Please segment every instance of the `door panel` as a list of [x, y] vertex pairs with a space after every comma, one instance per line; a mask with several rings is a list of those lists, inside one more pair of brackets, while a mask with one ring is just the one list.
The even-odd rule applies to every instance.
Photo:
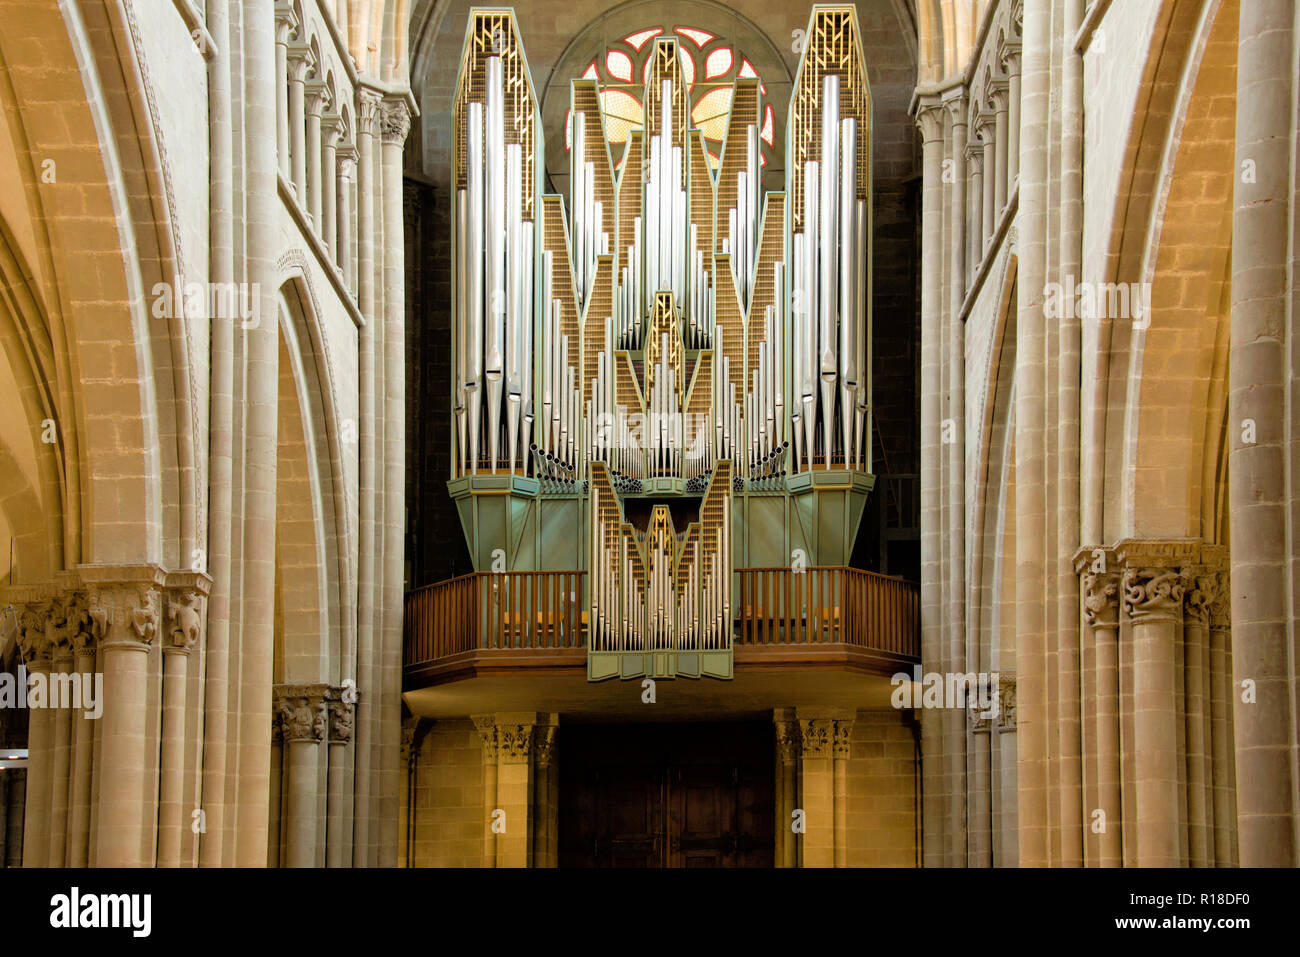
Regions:
[[757, 724], [566, 726], [560, 742], [560, 866], [591, 867], [771, 867], [774, 859], [774, 769], [771, 725]]

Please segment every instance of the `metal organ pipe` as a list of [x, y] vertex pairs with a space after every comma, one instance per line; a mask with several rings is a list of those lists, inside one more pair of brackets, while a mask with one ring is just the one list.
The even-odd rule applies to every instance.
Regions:
[[497, 467], [504, 365], [503, 346], [505, 298], [504, 279], [505, 258], [504, 159], [504, 121], [502, 64], [499, 57], [488, 57], [486, 64], [486, 95], [487, 111], [485, 161], [486, 170], [485, 185], [487, 262], [485, 267], [487, 311], [485, 318], [486, 337], [484, 366], [488, 403], [488, 441], [491, 469], [494, 473]]
[[826, 464], [830, 465], [832, 454], [834, 407], [837, 372], [837, 348], [836, 323], [838, 302], [839, 178], [839, 77], [832, 74], [823, 78], [823, 101], [822, 105], [819, 231], [819, 357], [821, 384], [822, 446]]
[[483, 242], [484, 195], [484, 112], [482, 104], [472, 102], [467, 105], [467, 202], [466, 243], [467, 275], [466, 279], [467, 299], [466, 336], [464, 342], [466, 353], [466, 377], [465, 382], [468, 412], [468, 469], [477, 472], [479, 444], [482, 392], [484, 315], [482, 290], [484, 277]]
[[852, 465], [856, 416], [856, 395], [859, 375], [857, 345], [859, 315], [857, 311], [857, 246], [856, 119], [848, 116], [841, 121], [840, 146], [841, 150], [839, 283], [840, 345], [840, 407], [843, 450], [846, 468]]

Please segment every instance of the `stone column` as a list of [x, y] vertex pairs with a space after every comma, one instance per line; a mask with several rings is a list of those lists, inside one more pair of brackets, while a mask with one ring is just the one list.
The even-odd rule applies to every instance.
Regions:
[[[28, 715], [28, 757], [23, 842], [23, 867], [49, 867], [49, 831], [51, 784], [53, 772], [50, 745], [53, 735], [53, 712], [47, 708], [32, 708]], [[11, 601], [19, 607], [19, 650], [30, 682], [33, 677], [48, 682], [51, 666], [51, 649], [48, 641], [46, 624], [51, 611], [50, 599], [35, 588], [11, 589]], [[18, 694], [26, 696], [29, 688], [20, 679], [17, 690]]]
[[[275, 11], [275, 44], [277, 123], [276, 129], [277, 153], [280, 173], [288, 180], [292, 176], [290, 167], [289, 80], [288, 54], [290, 33], [298, 26], [297, 18], [291, 7], [277, 4]], [[217, 42], [219, 46], [226, 42], [224, 37]]]
[[347, 867], [352, 865], [351, 841], [352, 813], [351, 763], [348, 758], [355, 725], [355, 704], [358, 694], [353, 687], [332, 688], [327, 699], [328, 717], [328, 774], [326, 844], [326, 867]]
[[1007, 78], [1007, 135], [1008, 139], [1007, 152], [1006, 189], [1008, 197], [1014, 193], [1019, 177], [1020, 116], [1021, 84], [1021, 48], [1019, 42], [1008, 40], [1002, 62]]
[[290, 74], [289, 97], [289, 115], [292, 182], [299, 206], [306, 212], [307, 206], [306, 92], [306, 77], [315, 64], [314, 55], [308, 46], [301, 45], [290, 48], [288, 53]]
[[[402, 166], [403, 146], [411, 126], [411, 113], [405, 98], [384, 99], [379, 123], [382, 138], [383, 258], [383, 324], [384, 370], [382, 396], [383, 446], [383, 632], [379, 643], [382, 704], [381, 714], [392, 715], [400, 712], [403, 628], [406, 514], [405, 499], [406, 409], [405, 292], [403, 206], [404, 191]], [[381, 825], [380, 865], [394, 865], [396, 848], [396, 792], [394, 786], [384, 786], [379, 809]], [[397, 725], [390, 719], [381, 724], [381, 776], [395, 783], [397, 775]]]
[[553, 798], [556, 789], [557, 770], [554, 763], [555, 747], [558, 730], [558, 715], [550, 715], [546, 722], [538, 727], [534, 739], [535, 754], [534, 759], [535, 772], [534, 799], [535, 836], [533, 843], [533, 866], [551, 868], [558, 866], [558, 862], [553, 855], [557, 845], [558, 823], [558, 807]]
[[330, 104], [331, 92], [321, 79], [316, 79], [306, 85], [306, 137], [307, 189], [304, 206], [304, 210], [310, 218], [312, 226], [318, 237], [324, 238], [322, 219], [322, 164], [324, 145], [322, 134], [322, 115]]
[[23, 862], [23, 826], [28, 774], [27, 770], [10, 770], [5, 772], [8, 783], [5, 851], [2, 863], [7, 867], [20, 867]]
[[533, 819], [531, 801], [533, 786], [533, 742], [536, 730], [537, 717], [535, 713], [500, 713], [495, 716], [498, 747], [497, 807], [503, 812], [500, 828], [497, 833], [497, 867], [531, 867]]
[[1019, 819], [1017, 745], [1017, 678], [1016, 674], [999, 671], [998, 676], [998, 715], [996, 723], [999, 802], [1001, 813], [996, 823], [1000, 839], [994, 843], [994, 866], [1014, 867], [1019, 865], [1018, 823]]
[[1294, 425], [1286, 421], [1292, 344], [1288, 343], [1289, 302], [1294, 303], [1295, 263], [1291, 260], [1293, 171], [1295, 167], [1293, 125], [1295, 4], [1263, 0], [1241, 0], [1237, 78], [1236, 171], [1248, 164], [1254, 175], [1234, 177], [1231, 344], [1229, 364], [1229, 488], [1232, 570], [1232, 631], [1239, 852], [1241, 866], [1296, 867], [1292, 705], [1294, 647], [1290, 629], [1296, 606], [1290, 602], [1293, 550], [1289, 509], [1288, 467], [1295, 443]]
[[982, 163], [982, 225], [981, 258], [990, 246], [999, 221], [999, 213], [995, 204], [996, 152], [994, 115], [990, 112], [981, 110], [977, 127], [982, 143], [983, 156]]
[[[69, 790], [69, 814], [67, 844], [67, 862], [70, 867], [89, 867], [92, 767], [97, 721], [78, 720], [73, 722], [71, 731], [72, 743]], [[69, 619], [70, 626], [75, 620], [76, 628], [71, 633], [75, 672], [83, 676], [83, 681], [97, 673], [97, 641], [88, 612], [87, 598], [84, 591], [78, 591], [76, 599], [80, 607]]]
[[1232, 679], [1231, 594], [1227, 569], [1221, 567], [1213, 577], [1213, 588], [1208, 604], [1211, 683], [1210, 711], [1213, 803], [1214, 862], [1217, 867], [1238, 866], [1235, 762], [1233, 724], [1234, 683]]
[[156, 565], [127, 566], [83, 565], [78, 569], [88, 592], [89, 613], [96, 636], [100, 638], [101, 666], [104, 676], [104, 699], [98, 759], [100, 788], [98, 793], [94, 867], [134, 867], [154, 864], [154, 853], [145, 854], [142, 807], [152, 802], [152, 783], [145, 780], [148, 749], [158, 744], [147, 740], [148, 655], [162, 625], [162, 591], [166, 574]]
[[284, 745], [284, 778], [287, 797], [284, 829], [285, 841], [284, 867], [317, 867], [317, 799], [320, 764], [320, 747], [325, 739], [328, 722], [326, 696], [329, 690], [325, 685], [284, 685], [276, 687], [275, 694]]
[[970, 177], [969, 197], [967, 204], [969, 229], [966, 246], [967, 273], [973, 283], [982, 264], [985, 238], [985, 225], [983, 217], [983, 199], [984, 187], [983, 166], [984, 146], [979, 137], [978, 127], [967, 148], [967, 160]]
[[848, 867], [848, 813], [849, 797], [848, 768], [851, 755], [851, 739], [855, 716], [850, 713], [834, 719], [833, 736], [834, 836], [834, 863], [836, 867]]
[[835, 865], [835, 805], [833, 757], [834, 735], [834, 719], [819, 713], [814, 718], [802, 709], [797, 709], [801, 744], [799, 781], [800, 785], [799, 806], [804, 812], [805, 832], [803, 836], [802, 867], [830, 867]]
[[[942, 323], [943, 199], [942, 164], [944, 152], [942, 106], [926, 97], [916, 113], [923, 145], [921, 292], [921, 378], [923, 385], [921, 405], [921, 658], [927, 668], [939, 663], [943, 646], [943, 609], [941, 595], [945, 570], [942, 561], [943, 527], [939, 521], [942, 499], [941, 473], [943, 452], [941, 441], [942, 392], [939, 385], [942, 375]], [[942, 726], [935, 709], [922, 709], [922, 811], [925, 842], [923, 858], [926, 866], [943, 866], [943, 825], [940, 793], [943, 783]], [[802, 859], [809, 864], [808, 834], [804, 834]]]
[[357, 293], [357, 269], [353, 238], [353, 225], [355, 217], [355, 182], [357, 167], [357, 149], [350, 143], [344, 143], [336, 149], [336, 159], [338, 166], [337, 229], [337, 260], [343, 273], [345, 285], [355, 297]]
[[1186, 569], [1183, 612], [1185, 661], [1184, 671], [1185, 749], [1188, 815], [1189, 864], [1193, 867], [1213, 866], [1213, 796], [1211, 792], [1209, 686], [1210, 659], [1209, 638], [1209, 606], [1215, 585], [1203, 566]]
[[167, 632], [162, 650], [164, 662], [158, 824], [158, 867], [181, 867], [183, 835], [192, 822], [184, 807], [185, 744], [188, 738], [187, 725], [191, 711], [188, 690], [189, 653], [200, 643], [204, 620], [204, 599], [210, 587], [211, 579], [203, 573], [191, 572], [168, 575]]
[[[1081, 586], [1081, 598], [1084, 606], [1085, 644], [1092, 647], [1093, 695], [1091, 701], [1094, 748], [1091, 765], [1094, 769], [1095, 803], [1089, 807], [1083, 824], [1093, 835], [1093, 815], [1097, 810], [1103, 814], [1099, 824], [1101, 830], [1088, 845], [1096, 850], [1096, 865], [1103, 867], [1118, 867], [1122, 865], [1122, 818], [1118, 640], [1120, 580], [1117, 572], [1111, 571], [1103, 551], [1099, 571], [1084, 573]], [[1094, 550], [1084, 548], [1076, 558], [1076, 565], [1093, 561]]]
[[53, 710], [51, 738], [48, 743], [51, 758], [48, 867], [66, 867], [69, 787], [73, 719], [83, 720], [84, 711], [73, 710], [75, 702], [62, 699], [60, 688], [74, 688], [72, 633], [80, 626], [72, 617], [85, 613], [77, 608], [75, 601], [65, 589], [59, 589], [52, 599], [46, 623], [46, 630], [51, 660], [50, 672], [52, 681], [46, 706]]
[[1135, 738], [1137, 866], [1146, 867], [1183, 867], [1180, 851], [1182, 839], [1179, 816], [1180, 796], [1179, 763], [1184, 759], [1178, 748], [1177, 680], [1175, 648], [1184, 588], [1180, 574], [1176, 568], [1140, 565], [1125, 568], [1123, 575], [1124, 606], [1132, 628], [1134, 683], [1134, 732]]
[[420, 750], [416, 735], [419, 718], [413, 715], [409, 715], [403, 718], [401, 725], [400, 760], [403, 771], [400, 797], [398, 867], [412, 868], [412, 850], [414, 826], [414, 786]]
[[799, 726], [793, 709], [774, 709], [774, 715], [778, 768], [776, 807], [776, 866], [786, 868], [800, 867], [799, 852], [799, 833], [795, 829], [794, 813], [797, 807], [797, 771], [800, 759]]
[[498, 745], [497, 730], [494, 716], [490, 714], [471, 715], [482, 745], [484, 842], [482, 867], [494, 869], [497, 865], [497, 835], [494, 825], [498, 808]]
[[322, 237], [332, 262], [341, 265], [342, 261], [338, 241], [338, 144], [343, 129], [341, 116], [335, 112], [324, 117], [322, 121], [323, 151], [323, 165], [320, 177], [322, 188], [321, 204], [322, 218], [321, 225], [323, 230]]
[[993, 112], [995, 127], [994, 137], [995, 149], [994, 196], [995, 218], [1000, 219], [1005, 210], [1008, 196], [1007, 189], [1009, 134], [1008, 128], [1007, 81], [1005, 76], [999, 76], [991, 79], [987, 93], [989, 109]]
[[[972, 751], [972, 780], [970, 784], [970, 821], [968, 833], [967, 867], [993, 867], [991, 816], [991, 734], [996, 715], [978, 707], [977, 703], [968, 701], [966, 719], [970, 735], [970, 747]], [[994, 686], [986, 693], [996, 695], [998, 689]]]

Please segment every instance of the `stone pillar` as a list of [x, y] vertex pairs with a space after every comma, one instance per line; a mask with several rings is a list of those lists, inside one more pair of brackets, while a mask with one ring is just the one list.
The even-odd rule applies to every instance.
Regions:
[[835, 719], [833, 731], [834, 839], [834, 863], [836, 867], [848, 867], [848, 813], [849, 797], [848, 768], [851, 755], [851, 739], [855, 716], [850, 713]]
[[[405, 98], [384, 99], [379, 123], [382, 138], [383, 260], [383, 353], [384, 370], [382, 395], [383, 449], [383, 609], [379, 692], [382, 696], [380, 715], [394, 715], [400, 712], [405, 571], [406, 511], [406, 390], [404, 234], [403, 221], [403, 146], [411, 126], [411, 113]], [[379, 816], [381, 829], [380, 865], [395, 865], [396, 833], [397, 724], [392, 720], [381, 722], [381, 778], [393, 783], [382, 786]]]
[[978, 122], [977, 130], [982, 141], [982, 216], [981, 258], [990, 246], [999, 221], [999, 213], [995, 204], [996, 152], [994, 115], [987, 111], [981, 111]]
[[[275, 45], [277, 122], [276, 129], [277, 154], [280, 173], [288, 180], [292, 175], [290, 165], [289, 79], [288, 54], [290, 33], [298, 26], [297, 18], [291, 7], [277, 4], [275, 11]], [[217, 41], [219, 46], [227, 41], [224, 37]]]
[[[1120, 717], [1118, 647], [1120, 579], [1118, 573], [1110, 571], [1103, 551], [1099, 571], [1084, 573], [1081, 586], [1085, 626], [1084, 644], [1092, 648], [1093, 695], [1091, 700], [1094, 749], [1090, 764], [1093, 769], [1095, 803], [1090, 803], [1083, 823], [1093, 836], [1094, 814], [1099, 810], [1103, 816], [1098, 825], [1101, 829], [1088, 844], [1095, 849], [1097, 867], [1118, 867], [1122, 865], [1122, 827]], [[1094, 550], [1084, 548], [1076, 558], [1076, 565], [1093, 561]]]
[[1009, 147], [1007, 81], [1005, 76], [999, 76], [990, 81], [988, 92], [988, 105], [994, 116], [995, 129], [994, 136], [995, 150], [994, 195], [995, 216], [999, 221], [1006, 207], [1007, 199], [1008, 151]]
[[[966, 718], [971, 752], [970, 813], [966, 865], [972, 867], [993, 867], [991, 803], [992, 784], [991, 771], [991, 739], [996, 714], [991, 714], [988, 709], [981, 709], [976, 702], [968, 701]], [[998, 688], [992, 686], [986, 694], [997, 695]]]
[[306, 93], [306, 77], [315, 64], [314, 55], [308, 46], [300, 45], [290, 48], [288, 54], [290, 75], [289, 96], [289, 115], [292, 182], [299, 206], [306, 212], [307, 206]]
[[794, 709], [774, 709], [774, 718], [778, 768], [776, 786], [775, 816], [776, 840], [776, 867], [793, 868], [800, 866], [799, 853], [799, 833], [795, 829], [795, 812], [797, 808], [797, 773], [800, 756], [799, 726], [795, 718]]
[[[23, 867], [49, 867], [49, 829], [51, 784], [53, 772], [50, 745], [53, 735], [53, 712], [47, 708], [33, 709], [28, 713], [28, 757], [23, 842]], [[33, 588], [25, 588], [11, 599], [19, 608], [19, 651], [30, 681], [33, 676], [41, 676], [38, 680], [48, 680], [51, 668], [51, 649], [48, 642], [46, 624], [51, 611], [49, 597]], [[17, 692], [26, 696], [29, 689], [20, 680]]]
[[538, 727], [534, 739], [535, 754], [534, 759], [535, 775], [533, 803], [534, 807], [535, 833], [533, 844], [533, 867], [553, 868], [559, 865], [554, 853], [557, 846], [558, 826], [558, 806], [553, 799], [558, 790], [557, 784], [558, 774], [554, 763], [555, 747], [558, 730], [558, 715], [550, 715], [547, 721]]
[[490, 713], [470, 716], [480, 737], [482, 748], [484, 845], [482, 867], [494, 869], [497, 865], [497, 833], [494, 825], [497, 818], [498, 802], [498, 740], [495, 719]]
[[[89, 867], [92, 768], [97, 721], [77, 720], [72, 722], [71, 735], [71, 754], [68, 807], [67, 864], [71, 867]], [[83, 676], [83, 682], [97, 673], [97, 640], [93, 632], [85, 592], [79, 590], [75, 597], [80, 607], [69, 618], [70, 634], [75, 672]]]
[[[942, 393], [938, 385], [942, 376], [942, 323], [943, 199], [942, 164], [944, 153], [942, 106], [926, 97], [916, 113], [923, 145], [921, 292], [921, 380], [924, 385], [921, 403], [921, 657], [925, 666], [932, 667], [939, 663], [943, 645], [943, 610], [941, 596], [945, 570], [942, 562], [941, 479], [943, 448], [941, 440]], [[943, 782], [942, 727], [935, 709], [922, 709], [922, 810], [925, 844], [923, 855], [925, 866], [943, 866], [943, 824], [940, 794]], [[810, 863], [807, 833], [802, 842], [802, 860]]]
[[8, 783], [6, 826], [6, 836], [4, 857], [0, 861], [6, 867], [20, 867], [23, 862], [23, 832], [28, 772], [24, 770], [9, 770], [4, 773]]
[[306, 140], [307, 186], [304, 208], [318, 237], [324, 238], [322, 219], [322, 164], [324, 145], [322, 134], [322, 115], [330, 103], [331, 92], [321, 79], [317, 79], [306, 85]]
[[1007, 132], [1008, 142], [1007, 149], [1006, 188], [1008, 197], [1014, 192], [1019, 178], [1019, 157], [1020, 137], [1021, 63], [1020, 42], [1008, 40], [1002, 62], [1007, 78]]
[[1000, 840], [994, 842], [994, 866], [1014, 867], [1019, 865], [1018, 823], [1019, 819], [1017, 745], [1017, 675], [1000, 671], [998, 675], [998, 715], [996, 723], [997, 740], [996, 753], [998, 772], [997, 782], [1000, 810], [996, 825]]
[[497, 867], [527, 867], [532, 865], [532, 834], [534, 825], [531, 803], [533, 788], [533, 744], [538, 716], [534, 713], [500, 713], [495, 715], [498, 747], [497, 807], [502, 813], [497, 834]]
[[281, 685], [275, 689], [276, 706], [280, 719], [284, 748], [284, 784], [287, 795], [284, 829], [285, 841], [284, 867], [317, 867], [317, 800], [320, 764], [320, 746], [325, 740], [328, 723], [326, 696], [330, 689], [324, 685]]
[[324, 117], [322, 121], [323, 151], [323, 165], [320, 176], [322, 188], [321, 203], [321, 215], [322, 237], [331, 261], [341, 267], [342, 261], [338, 241], [338, 144], [343, 129], [341, 116], [335, 112]]
[[1143, 867], [1178, 867], [1184, 864], [1181, 858], [1180, 795], [1180, 764], [1184, 758], [1178, 749], [1177, 675], [1175, 648], [1184, 588], [1177, 568], [1136, 564], [1123, 572], [1124, 605], [1132, 630], [1134, 679], [1133, 691], [1136, 780], [1136, 803], [1137, 865]]
[[797, 709], [801, 740], [799, 781], [800, 785], [799, 806], [804, 812], [805, 831], [803, 837], [802, 867], [831, 867], [835, 865], [835, 800], [833, 753], [835, 736], [834, 719], [820, 714], [814, 718], [802, 709]]
[[1213, 866], [1212, 795], [1211, 789], [1209, 688], [1210, 670], [1209, 627], [1209, 605], [1215, 585], [1203, 566], [1187, 569], [1184, 582], [1183, 626], [1184, 632], [1184, 685], [1186, 788], [1188, 811], [1188, 862], [1191, 867]]
[[326, 846], [326, 867], [349, 867], [352, 863], [352, 800], [350, 748], [352, 743], [355, 723], [355, 703], [358, 697], [355, 687], [332, 688], [327, 698], [328, 718], [328, 768]]
[[200, 643], [204, 620], [203, 602], [212, 580], [202, 573], [190, 572], [168, 576], [167, 631], [162, 650], [164, 660], [158, 825], [158, 867], [179, 867], [182, 863], [183, 835], [192, 822], [183, 805], [187, 724], [191, 710], [188, 692], [189, 653]]
[[400, 759], [403, 772], [400, 792], [399, 825], [399, 841], [398, 866], [408, 868], [414, 866], [411, 859], [415, 816], [413, 812], [414, 781], [417, 773], [417, 767], [420, 750], [416, 735], [419, 718], [413, 715], [409, 715], [403, 718], [401, 725]]
[[46, 624], [46, 630], [51, 660], [50, 671], [52, 682], [46, 707], [54, 709], [48, 746], [51, 757], [48, 867], [66, 867], [69, 787], [73, 719], [84, 720], [82, 712], [73, 711], [73, 702], [60, 699], [58, 687], [73, 688], [73, 661], [72, 632], [79, 629], [79, 623], [73, 620], [74, 616], [84, 613], [65, 589], [59, 589], [52, 598]]
[[158, 565], [125, 566], [83, 565], [78, 569], [87, 589], [92, 628], [100, 641], [102, 671], [104, 675], [104, 700], [98, 758], [99, 786], [93, 867], [131, 867], [153, 865], [154, 853], [145, 854], [142, 807], [153, 803], [152, 782], [145, 782], [148, 749], [158, 744], [147, 740], [147, 717], [149, 652], [162, 626], [162, 591], [166, 575]]
[[1233, 724], [1234, 683], [1232, 678], [1231, 597], [1228, 572], [1225, 566], [1213, 575], [1213, 589], [1208, 604], [1211, 683], [1210, 702], [1213, 808], [1214, 864], [1219, 867], [1238, 866], [1235, 762]]
[[336, 149], [336, 159], [338, 166], [337, 229], [337, 260], [343, 273], [345, 285], [355, 297], [357, 291], [357, 269], [353, 238], [353, 227], [355, 216], [355, 181], [357, 166], [357, 149], [350, 143], [344, 143]]
[[[1296, 437], [1286, 419], [1290, 357], [1288, 301], [1294, 301], [1295, 264], [1291, 260], [1293, 170], [1295, 165], [1293, 126], [1295, 4], [1263, 0], [1241, 0], [1237, 78], [1236, 171], [1248, 162], [1255, 175], [1234, 177], [1231, 346], [1229, 364], [1229, 490], [1231, 542], [1233, 694], [1239, 849], [1241, 866], [1294, 867], [1297, 863], [1294, 815], [1292, 695], [1294, 650], [1289, 626], [1296, 607], [1289, 603], [1294, 544], [1290, 540], [1288, 468]], [[1253, 442], [1241, 440], [1249, 428]]]
[[984, 205], [983, 201], [984, 187], [983, 166], [984, 146], [979, 137], [978, 127], [967, 148], [967, 160], [970, 177], [969, 197], [967, 202], [968, 216], [970, 225], [967, 240], [967, 273], [972, 284], [979, 271], [983, 257], [985, 237], [985, 225], [983, 217]]

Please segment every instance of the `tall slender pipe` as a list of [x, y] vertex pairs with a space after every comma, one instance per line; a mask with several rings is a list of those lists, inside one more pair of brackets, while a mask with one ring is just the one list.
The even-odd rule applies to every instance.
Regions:
[[837, 365], [836, 315], [838, 307], [838, 258], [836, 249], [839, 237], [839, 93], [839, 76], [831, 74], [823, 78], [823, 104], [821, 134], [820, 230], [819, 283], [819, 360], [821, 379], [823, 450], [827, 467], [831, 464]]

